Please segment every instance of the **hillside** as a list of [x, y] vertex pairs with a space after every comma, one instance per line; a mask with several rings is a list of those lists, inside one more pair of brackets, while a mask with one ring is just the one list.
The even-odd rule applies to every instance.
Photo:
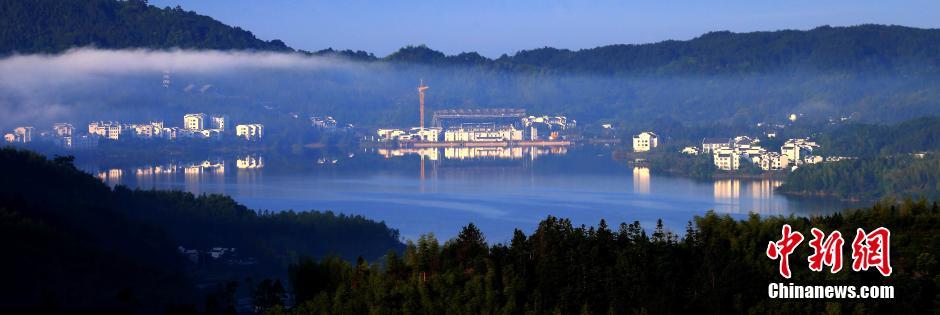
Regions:
[[[906, 71], [916, 73], [934, 73], [940, 70], [940, 30], [881, 25], [861, 25], [846, 27], [822, 26], [808, 31], [790, 30], [738, 33], [725, 31], [711, 32], [690, 40], [681, 41], [675, 40], [644, 44], [617, 44], [573, 51], [548, 47], [521, 51], [491, 60], [472, 51], [449, 56], [424, 46], [409, 46], [383, 58], [361, 51], [323, 49], [312, 54], [336, 54], [363, 61], [384, 61], [441, 65], [468, 65], [520, 71], [551, 71], [608, 74], [724, 74], [787, 71], [833, 71], [856, 72]], [[94, 46], [100, 48], [178, 48], [294, 51], [280, 40], [263, 41], [257, 38], [250, 32], [180, 8], [157, 8], [142, 0], [121, 1], [107, 0], [37, 0], [0, 2], [0, 54], [18, 53], [54, 53], [77, 47]]]
[[186, 11], [179, 7], [163, 9], [148, 5], [145, 0], [116, 1], [112, 0], [32, 0], [28, 1], [0, 1], [0, 55], [15, 53], [52, 53], [61, 52], [70, 48], [92, 46], [109, 49], [132, 48], [152, 48], [156, 49], [175, 48], [260, 50], [287, 51], [292, 50], [279, 40], [264, 41], [257, 38], [250, 32], [237, 27], [231, 27], [209, 17]]
[[[2, 147], [0, 151], [0, 235], [0, 249], [7, 257], [0, 261], [0, 313], [18, 309], [48, 308], [50, 312], [60, 307], [70, 310], [97, 309], [132, 310], [136, 312], [160, 313], [164, 306], [202, 303], [204, 294], [194, 284], [213, 287], [219, 283], [231, 281], [238, 283], [247, 278], [284, 277], [287, 264], [305, 256], [322, 257], [333, 255], [350, 260], [358, 258], [376, 259], [390, 251], [401, 251], [405, 246], [399, 241], [397, 232], [384, 224], [361, 217], [314, 211], [269, 213], [253, 211], [227, 197], [216, 195], [200, 196], [179, 192], [129, 190], [120, 186], [112, 189], [96, 178], [75, 168], [70, 158], [59, 157], [52, 160], [31, 152]], [[179, 245], [189, 249], [205, 250], [215, 247], [236, 248], [236, 260], [200, 258], [198, 265], [179, 254]]]
[[911, 73], [935, 73], [940, 67], [940, 30], [880, 25], [861, 25], [848, 27], [834, 27], [824, 26], [805, 31], [791, 30], [739, 33], [725, 31], [708, 33], [694, 39], [684, 41], [670, 40], [657, 43], [612, 45], [574, 51], [548, 47], [522, 51], [491, 60], [474, 53], [466, 53], [448, 56], [424, 46], [408, 46], [388, 56], [384, 60], [434, 64], [476, 64], [523, 71], [545, 70], [577, 73], [652, 75], [687, 74], [737, 74], [744, 73], [816, 71], [859, 72], [907, 71]]

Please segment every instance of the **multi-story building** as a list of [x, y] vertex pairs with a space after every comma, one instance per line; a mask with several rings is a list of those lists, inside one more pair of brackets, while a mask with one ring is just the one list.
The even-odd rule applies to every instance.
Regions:
[[732, 148], [724, 147], [720, 147], [712, 150], [713, 156], [713, 162], [719, 169], [729, 171], [738, 170], [740, 166], [740, 161], [741, 157], [738, 151]]
[[156, 127], [150, 124], [134, 124], [129, 126], [134, 129], [134, 133], [136, 137], [143, 138], [153, 138], [155, 134], [159, 133], [159, 131], [155, 131]]
[[769, 171], [770, 170], [785, 170], [789, 165], [789, 160], [788, 156], [784, 155], [774, 152], [767, 152], [759, 157], [759, 165], [761, 169]]
[[228, 122], [230, 121], [229, 116], [225, 115], [214, 115], [210, 117], [210, 129], [216, 129], [221, 132], [225, 132], [227, 127]]
[[430, 142], [436, 142], [440, 140], [441, 128], [412, 128], [411, 136], [411, 140]]
[[243, 138], [247, 140], [260, 140], [263, 135], [263, 128], [264, 128], [262, 124], [241, 124], [236, 126], [236, 136]]
[[793, 164], [798, 165], [805, 163], [815, 163], [816, 161], [815, 157], [812, 157], [813, 150], [819, 146], [815, 142], [804, 139], [788, 139], [781, 148], [781, 154], [786, 155]]
[[65, 137], [72, 136], [74, 129], [74, 128], [71, 124], [67, 123], [54, 123], [53, 126], [53, 131], [55, 136], [58, 137]]
[[658, 147], [658, 136], [654, 133], [650, 131], [646, 131], [639, 134], [633, 137], [633, 152], [647, 152], [654, 148]]
[[711, 153], [715, 149], [723, 147], [728, 147], [732, 146], [732, 139], [728, 138], [704, 138], [702, 141], [702, 153]]
[[28, 143], [32, 141], [33, 127], [29, 126], [23, 126], [21, 127], [17, 127], [13, 129], [13, 134], [15, 140], [11, 142]]
[[455, 128], [449, 129], [444, 132], [445, 141], [452, 142], [486, 142], [509, 141], [521, 141], [523, 138], [523, 131], [515, 128], [511, 125], [505, 126], [501, 128], [496, 128], [494, 124], [490, 123], [476, 124], [478, 123], [462, 123], [459, 128]]
[[99, 121], [95, 122], [89, 123], [88, 128], [88, 133], [90, 134], [115, 140], [119, 140], [121, 136], [123, 129], [122, 125], [120, 123], [111, 121], [107, 122]]
[[190, 130], [201, 130], [205, 129], [206, 114], [202, 113], [196, 113], [192, 114], [188, 114], [184, 115], [184, 121], [183, 128]]

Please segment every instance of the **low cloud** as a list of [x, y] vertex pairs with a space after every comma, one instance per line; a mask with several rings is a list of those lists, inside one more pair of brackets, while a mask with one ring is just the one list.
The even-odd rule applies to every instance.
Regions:
[[126, 75], [165, 72], [191, 74], [210, 74], [218, 72], [258, 69], [310, 70], [349, 67], [352, 63], [341, 58], [330, 57], [310, 56], [294, 53], [200, 50], [171, 50], [159, 51], [142, 49], [122, 50], [105, 50], [86, 48], [70, 50], [61, 54], [14, 55], [0, 60], [0, 88], [26, 89], [84, 79], [91, 79], [116, 75]]
[[[350, 61], [341, 57], [311, 56], [295, 53], [201, 50], [149, 50], [145, 49], [107, 50], [88, 48], [79, 48], [56, 54], [14, 55], [0, 59], [0, 126], [44, 121], [71, 117], [72, 108], [79, 106], [74, 96], [92, 93], [100, 93], [102, 101], [125, 80], [141, 76], [159, 76], [166, 71], [175, 75], [224, 76], [241, 71], [266, 70], [282, 71], [361, 70], [370, 65]], [[187, 86], [185, 90], [209, 91], [213, 84], [202, 84]]]

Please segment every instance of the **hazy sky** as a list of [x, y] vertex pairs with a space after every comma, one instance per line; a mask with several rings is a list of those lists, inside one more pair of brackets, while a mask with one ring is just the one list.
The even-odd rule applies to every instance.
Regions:
[[180, 5], [185, 9], [211, 16], [227, 24], [250, 30], [263, 40], [281, 39], [294, 48], [316, 50], [327, 48], [363, 50], [384, 56], [406, 45], [424, 44], [449, 54], [475, 50], [488, 57], [547, 46], [575, 49], [622, 43], [646, 43], [672, 39], [691, 39], [707, 31], [728, 30], [739, 32], [787, 29], [808, 29], [821, 25], [843, 26], [868, 23], [891, 24], [930, 28], [940, 27], [940, 1], [803, 1], [760, 1], [752, 0], [706, 1], [677, 0], [673, 1], [538, 1], [526, 0], [504, 1], [477, 1], [343, 0], [339, 1], [291, 0], [150, 0], [151, 4], [162, 7]]

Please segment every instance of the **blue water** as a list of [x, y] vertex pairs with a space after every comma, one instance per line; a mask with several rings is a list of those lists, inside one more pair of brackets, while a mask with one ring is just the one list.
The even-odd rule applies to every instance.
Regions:
[[425, 170], [422, 178], [419, 154], [407, 154], [387, 158], [375, 152], [357, 152], [351, 157], [345, 153], [327, 157], [309, 156], [281, 158], [259, 155], [264, 161], [264, 167], [253, 169], [238, 168], [235, 163], [239, 156], [209, 159], [214, 166], [185, 170], [185, 166], [202, 161], [177, 161], [162, 167], [173, 171], [154, 171], [151, 165], [117, 168], [94, 165], [85, 167], [110, 184], [122, 184], [134, 187], [184, 190], [196, 193], [223, 193], [254, 209], [279, 210], [330, 210], [341, 213], [360, 214], [372, 219], [385, 221], [389, 226], [398, 229], [405, 239], [416, 239], [420, 234], [433, 233], [442, 241], [451, 238], [468, 222], [476, 223], [491, 242], [506, 242], [517, 228], [529, 233], [549, 215], [571, 219], [574, 224], [595, 225], [603, 218], [613, 229], [622, 222], [639, 221], [646, 228], [654, 227], [657, 219], [662, 219], [669, 229], [681, 233], [689, 220], [710, 210], [742, 219], [753, 211], [763, 215], [808, 215], [833, 212], [849, 205], [833, 200], [809, 200], [788, 198], [774, 193], [774, 188], [781, 182], [769, 180], [721, 180], [700, 182], [676, 177], [661, 176], [610, 158], [610, 153], [600, 149], [571, 149], [563, 154], [547, 154], [536, 157], [515, 155], [499, 158], [455, 159], [426, 155]]

